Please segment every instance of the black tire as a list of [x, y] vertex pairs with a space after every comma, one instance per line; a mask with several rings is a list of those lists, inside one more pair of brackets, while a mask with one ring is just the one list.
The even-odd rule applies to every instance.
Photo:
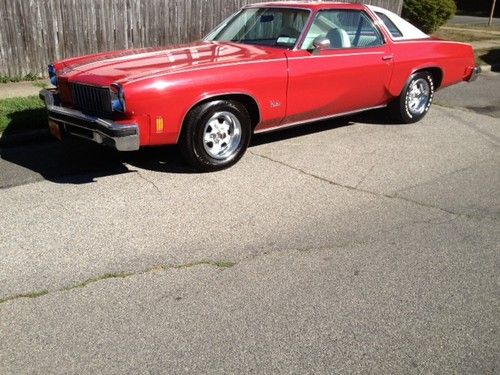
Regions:
[[[189, 112], [184, 123], [179, 144], [184, 159], [197, 170], [203, 172], [211, 172], [226, 169], [238, 162], [247, 150], [251, 135], [251, 120], [246, 108], [240, 102], [225, 100], [217, 100], [199, 105]], [[221, 129], [212, 127], [210, 123], [221, 126]], [[213, 137], [213, 142], [207, 141], [205, 137]], [[221, 152], [217, 151], [219, 146]]]
[[[412, 74], [400, 95], [400, 96], [389, 105], [389, 110], [394, 120], [398, 122], [408, 124], [417, 122], [424, 118], [428, 112], [433, 101], [435, 89], [433, 75], [429, 72], [423, 71]], [[422, 96], [422, 101], [417, 100], [419, 104], [416, 106], [411, 105], [412, 95], [414, 99], [413, 90], [417, 85], [428, 89], [428, 93]]]

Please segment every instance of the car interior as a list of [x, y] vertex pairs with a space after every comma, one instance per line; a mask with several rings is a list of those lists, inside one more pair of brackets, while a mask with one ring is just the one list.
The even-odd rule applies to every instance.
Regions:
[[[276, 8], [265, 8], [255, 9], [251, 8], [246, 10], [214, 36], [212, 40], [227, 41], [249, 44], [274, 46], [286, 48], [294, 48], [306, 24], [310, 13], [300, 9]], [[373, 24], [372, 20], [363, 11], [334, 9], [336, 10], [325, 10], [318, 13], [305, 38], [304, 42], [300, 48], [304, 50], [314, 50], [314, 40], [319, 37], [329, 39], [331, 49], [362, 48], [383, 45], [383, 39], [379, 31]]]
[[334, 10], [330, 11], [324, 11], [320, 12], [310, 29], [301, 48], [305, 50], [310, 50], [314, 49], [313, 43], [316, 38], [321, 37], [327, 38], [330, 42], [330, 49], [357, 48], [361, 48], [382, 45], [383, 41], [382, 37], [369, 18], [363, 12], [347, 10]]

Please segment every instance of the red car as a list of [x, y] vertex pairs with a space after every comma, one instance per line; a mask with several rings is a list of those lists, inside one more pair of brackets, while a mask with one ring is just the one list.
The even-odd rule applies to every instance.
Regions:
[[472, 81], [479, 73], [471, 45], [433, 39], [393, 13], [381, 8], [356, 4], [302, 1], [298, 2], [274, 2], [247, 6], [221, 24], [202, 41], [187, 45], [168, 48], [153, 48], [96, 54], [59, 61], [49, 66], [49, 74], [56, 89], [41, 92], [48, 108], [50, 128], [56, 136], [75, 135], [125, 151], [136, 150], [143, 146], [179, 144], [185, 158], [200, 171], [211, 171], [226, 168], [237, 162], [245, 152], [252, 134], [280, 129], [308, 122], [340, 116], [370, 109], [384, 107], [403, 124], [421, 120], [429, 110], [435, 90], [463, 81]]

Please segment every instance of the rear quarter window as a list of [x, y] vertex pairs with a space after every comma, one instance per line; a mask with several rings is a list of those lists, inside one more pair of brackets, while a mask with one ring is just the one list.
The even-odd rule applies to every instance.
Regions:
[[376, 13], [376, 14], [382, 21], [391, 34], [393, 38], [399, 38], [403, 37], [403, 34], [391, 20], [388, 16], [383, 13], [377, 12]]

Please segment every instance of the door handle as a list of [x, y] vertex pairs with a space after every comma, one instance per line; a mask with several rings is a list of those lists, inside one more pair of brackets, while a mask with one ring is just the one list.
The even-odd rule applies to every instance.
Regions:
[[385, 55], [387, 56], [383, 56], [382, 59], [384, 61], [389, 61], [393, 59], [394, 57], [394, 55]]

